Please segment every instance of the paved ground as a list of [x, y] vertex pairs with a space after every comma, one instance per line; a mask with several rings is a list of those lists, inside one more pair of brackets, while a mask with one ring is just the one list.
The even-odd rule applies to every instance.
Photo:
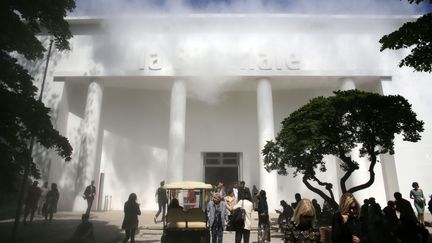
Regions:
[[[55, 214], [53, 222], [49, 224], [44, 224], [41, 216], [35, 217], [35, 221], [30, 225], [20, 225], [18, 239], [13, 243], [59, 243], [68, 239], [73, 233], [80, 221], [81, 213], [61, 212]], [[108, 212], [92, 212], [91, 221], [94, 225], [94, 231], [97, 242], [104, 243], [119, 243], [124, 236], [124, 232], [120, 230], [121, 223], [123, 218], [123, 212], [119, 211], [110, 211]], [[139, 232], [136, 237], [136, 243], [151, 243], [160, 242], [162, 231], [162, 223], [155, 224], [152, 219], [156, 211], [144, 211], [139, 219], [140, 223]], [[11, 229], [13, 224], [12, 220], [0, 221], [0, 242], [10, 242]], [[251, 242], [257, 242], [257, 214], [253, 213], [253, 219], [251, 237]], [[224, 242], [234, 242], [234, 232], [224, 232]], [[277, 243], [282, 242], [282, 235], [278, 232], [272, 231], [272, 241]], [[272, 216], [274, 222], [276, 215]]]
[[[43, 220], [39, 215], [35, 220], [32, 225], [20, 225], [18, 237], [13, 243], [60, 243], [68, 239], [73, 233], [80, 221], [81, 213], [61, 212], [56, 214], [52, 223], [44, 225]], [[91, 221], [94, 225], [96, 242], [103, 243], [119, 243], [124, 236], [124, 232], [120, 230], [121, 223], [123, 218], [123, 212], [119, 211], [110, 211], [108, 212], [94, 212], [91, 216]], [[155, 224], [152, 219], [156, 211], [144, 211], [140, 218], [140, 230], [136, 237], [136, 243], [153, 243], [160, 242], [160, 238], [162, 233], [162, 223]], [[0, 242], [13, 242], [9, 240], [13, 222], [12, 220], [0, 221]], [[257, 242], [257, 214], [253, 213], [253, 219], [251, 237], [251, 242]], [[281, 233], [272, 230], [272, 242], [276, 243], [283, 242]], [[224, 241], [229, 243], [234, 242], [234, 232], [224, 232]], [[426, 221], [432, 221], [432, 215], [426, 214]], [[275, 222], [277, 215], [272, 215], [272, 221]], [[432, 232], [431, 227], [428, 231]]]

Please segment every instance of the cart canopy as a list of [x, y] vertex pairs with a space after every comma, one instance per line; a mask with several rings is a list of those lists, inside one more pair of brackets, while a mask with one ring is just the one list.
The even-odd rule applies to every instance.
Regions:
[[207, 184], [203, 182], [189, 181], [183, 181], [179, 182], [175, 182], [167, 184], [163, 187], [164, 189], [175, 190], [183, 190], [198, 189], [202, 189], [209, 190], [213, 189], [213, 186], [211, 184]]

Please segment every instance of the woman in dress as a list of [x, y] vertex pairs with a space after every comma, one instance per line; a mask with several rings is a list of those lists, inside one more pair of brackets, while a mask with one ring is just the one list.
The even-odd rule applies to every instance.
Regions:
[[308, 242], [312, 243], [316, 242], [320, 242], [320, 236], [319, 229], [315, 227], [316, 219], [316, 212], [311, 201], [308, 199], [301, 199], [298, 203], [293, 216], [293, 221], [289, 222], [286, 226], [284, 233], [285, 243], [304, 242]]
[[122, 225], [122, 229], [124, 229], [126, 234], [124, 240], [121, 242], [125, 243], [128, 242], [129, 238], [131, 239], [131, 243], [135, 242], [135, 234], [136, 230], [138, 227], [138, 215], [141, 215], [139, 204], [135, 201], [137, 201], [137, 197], [135, 193], [131, 193], [129, 196], [128, 201], [125, 203], [124, 208], [124, 212], [125, 214], [124, 219]]
[[341, 198], [338, 211], [334, 214], [332, 228], [332, 241], [335, 243], [354, 243], [361, 242], [362, 234], [361, 226], [361, 222], [359, 218], [360, 206], [358, 202], [355, 198], [351, 193], [344, 193]]
[[49, 222], [51, 222], [53, 217], [53, 214], [57, 212], [57, 206], [59, 198], [59, 192], [57, 188], [57, 184], [56, 183], [52, 183], [51, 186], [51, 190], [47, 193], [45, 205], [43, 208], [43, 213], [45, 217], [45, 224], [48, 220], [48, 216], [49, 218]]
[[424, 222], [424, 218], [425, 202], [425, 198], [422, 189], [420, 189], [418, 184], [417, 182], [413, 182], [412, 185], [413, 189], [410, 192], [410, 198], [413, 199], [414, 199], [414, 205], [416, 209], [417, 213], [417, 217], [419, 221], [423, 226]]

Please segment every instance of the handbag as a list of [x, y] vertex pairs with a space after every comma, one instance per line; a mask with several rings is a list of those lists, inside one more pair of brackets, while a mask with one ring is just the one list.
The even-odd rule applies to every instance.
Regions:
[[243, 208], [243, 200], [242, 202], [242, 207], [237, 208], [234, 210], [233, 210], [232, 214], [228, 216], [228, 220], [226, 228], [227, 231], [235, 231], [243, 229], [245, 225], [246, 212]]
[[421, 198], [416, 198], [415, 200], [416, 204], [422, 208], [425, 206], [425, 201]]

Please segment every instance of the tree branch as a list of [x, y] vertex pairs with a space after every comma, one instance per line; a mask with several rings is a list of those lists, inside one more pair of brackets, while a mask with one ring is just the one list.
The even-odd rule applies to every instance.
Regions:
[[332, 188], [333, 188], [333, 185], [331, 183], [325, 182], [320, 181], [315, 175], [313, 176], [313, 180], [315, 180], [319, 185], [324, 186], [329, 193], [331, 197], [331, 199], [335, 201], [335, 199]]
[[374, 183], [375, 177], [374, 166], [376, 165], [377, 159], [377, 158], [373, 150], [370, 154], [371, 156], [370, 158], [371, 162], [369, 168], [369, 173], [370, 177], [369, 179], [366, 183], [353, 187], [348, 190], [348, 192], [353, 193], [357, 191], [362, 190], [369, 187]]
[[337, 209], [338, 207], [338, 205], [336, 201], [328, 196], [322, 191], [319, 189], [312, 186], [309, 182], [306, 176], [303, 176], [302, 180], [304, 184], [305, 184], [308, 189], [316, 193], [321, 196], [324, 200], [328, 202], [332, 208]]
[[350, 157], [347, 157], [342, 149], [339, 149], [339, 159], [340, 159], [346, 164], [348, 168], [346, 172], [340, 180], [340, 185], [342, 193], [347, 193], [346, 182], [353, 172], [355, 171], [356, 167], [354, 163], [352, 161]]

